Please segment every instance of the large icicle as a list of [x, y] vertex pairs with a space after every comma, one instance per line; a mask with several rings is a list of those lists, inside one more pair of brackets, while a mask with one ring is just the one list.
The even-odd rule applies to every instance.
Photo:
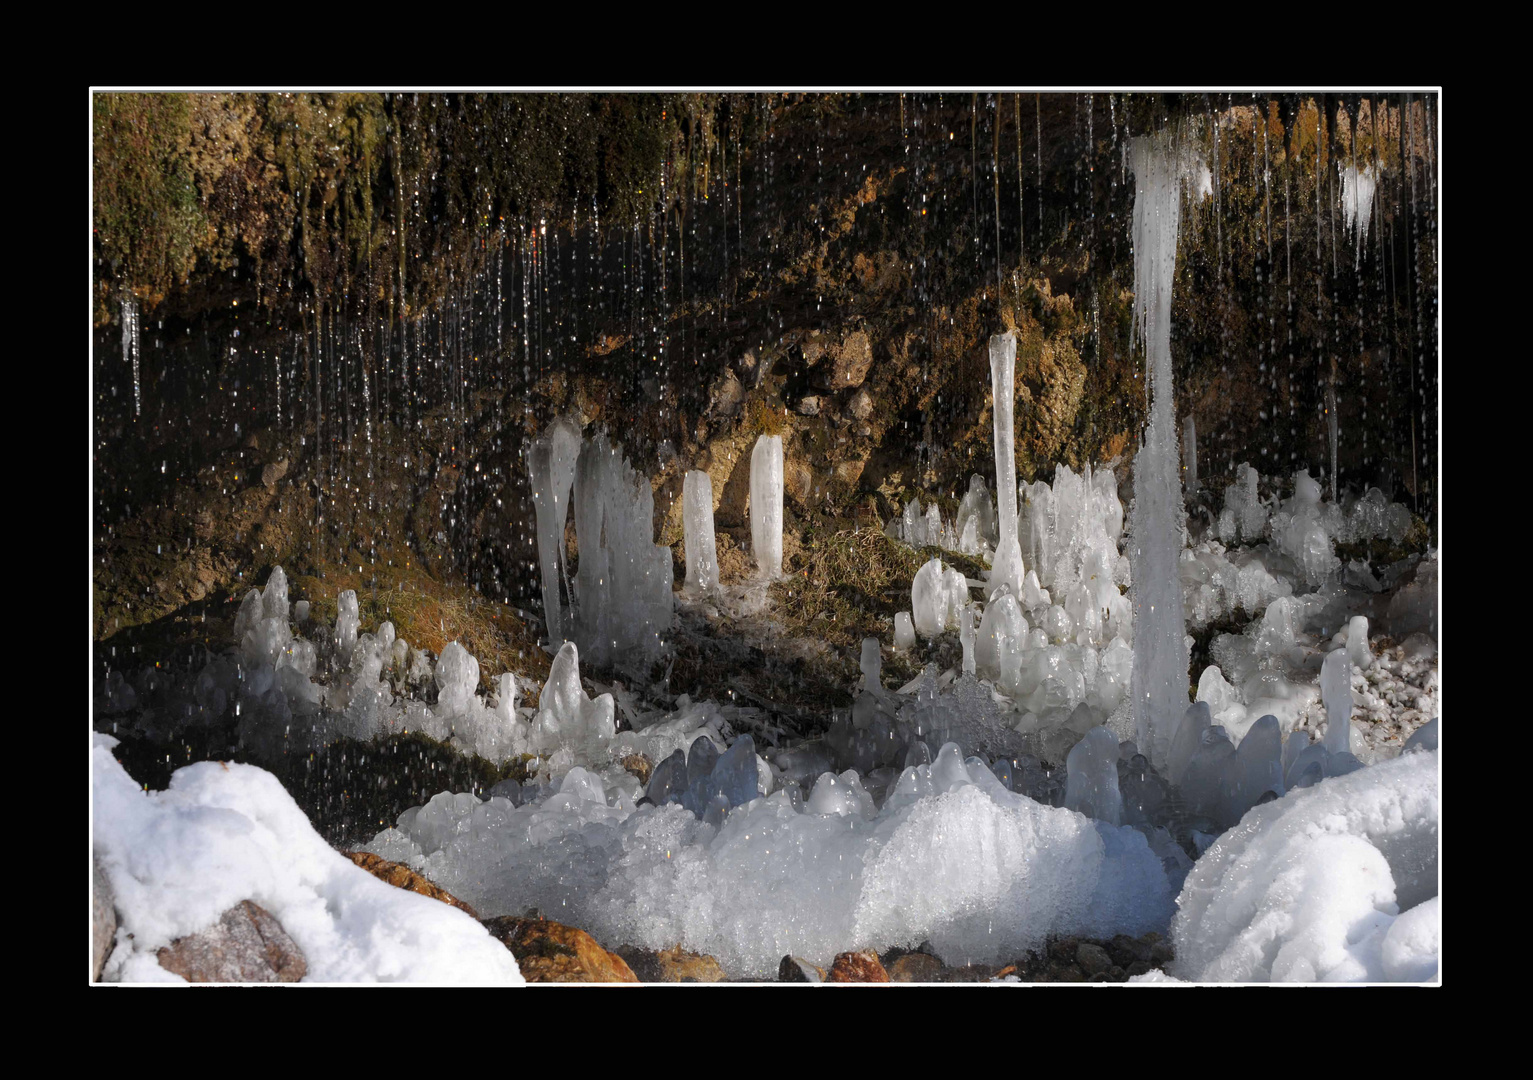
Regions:
[[1148, 379], [1152, 396], [1149, 424], [1134, 466], [1135, 500], [1132, 515], [1132, 578], [1134, 585], [1132, 699], [1138, 744], [1157, 768], [1165, 768], [1174, 729], [1187, 709], [1189, 677], [1179, 560], [1185, 524], [1174, 413], [1170, 339], [1171, 308], [1180, 208], [1182, 173], [1170, 134], [1164, 132], [1133, 140], [1132, 162], [1137, 188], [1133, 213], [1135, 325], [1146, 348]]
[[542, 581], [542, 592], [550, 646], [557, 647], [564, 639], [564, 613], [559, 584], [563, 560], [564, 536], [569, 507], [570, 494], [581, 444], [580, 430], [571, 420], [561, 418], [555, 421], [530, 447], [527, 459], [537, 525], [537, 539]]
[[989, 345], [992, 381], [994, 436], [997, 483], [999, 537], [987, 593], [992, 599], [1003, 585], [1009, 585], [1012, 596], [1020, 597], [1024, 572], [1018, 536], [1018, 511], [1014, 440], [1014, 371], [1016, 352], [1016, 337], [1008, 332], [991, 337]]
[[750, 478], [750, 516], [753, 554], [764, 575], [772, 579], [781, 575], [782, 563], [783, 492], [784, 484], [783, 455], [780, 437], [763, 435], [758, 440], [752, 454]]

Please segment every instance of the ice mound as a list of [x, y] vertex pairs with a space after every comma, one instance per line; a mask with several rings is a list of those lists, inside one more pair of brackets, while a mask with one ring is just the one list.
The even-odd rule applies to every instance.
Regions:
[[113, 739], [97, 734], [92, 753], [93, 847], [111, 883], [119, 916], [118, 942], [103, 976], [110, 981], [175, 981], [155, 960], [158, 948], [215, 923], [224, 910], [248, 898], [272, 913], [305, 954], [308, 982], [394, 981], [506, 984], [523, 982], [511, 953], [462, 910], [388, 884], [365, 872], [326, 844], [273, 775], [244, 764], [203, 762], [177, 770], [167, 791], [145, 793], [112, 756]]
[[1439, 815], [1438, 752], [1415, 753], [1315, 785], [1254, 809], [1197, 861], [1177, 901], [1179, 910], [1171, 930], [1177, 957], [1172, 974], [1196, 981], [1379, 981], [1431, 977], [1441, 927], [1437, 896]]
[[912, 611], [915, 628], [924, 638], [931, 639], [958, 625], [963, 611], [969, 600], [968, 586], [964, 574], [955, 568], [945, 567], [940, 558], [932, 558], [919, 569], [912, 584]]
[[[488, 914], [523, 910], [530, 904], [555, 911], [599, 937], [658, 949], [677, 944], [713, 955], [732, 973], [770, 978], [785, 953], [824, 963], [846, 948], [882, 948], [929, 939], [948, 962], [993, 962], [1057, 933], [1136, 934], [1165, 925], [1171, 914], [1172, 883], [1143, 834], [1039, 803], [1007, 789], [981, 760], [963, 761], [951, 743], [929, 764], [906, 768], [879, 812], [854, 776], [821, 776], [807, 802], [786, 789], [702, 819], [673, 802], [629, 810], [585, 774], [574, 794], [570, 773], [554, 796], [519, 807], [498, 797], [486, 803], [443, 794], [433, 801], [435, 819], [409, 811], [369, 847], [421, 867], [436, 881]], [[749, 744], [743, 739], [713, 763], [713, 774], [736, 752], [743, 767], [723, 770], [744, 780]]]

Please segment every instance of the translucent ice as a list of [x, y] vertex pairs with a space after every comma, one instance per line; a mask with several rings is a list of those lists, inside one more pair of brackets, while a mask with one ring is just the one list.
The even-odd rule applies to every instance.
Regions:
[[881, 677], [881, 654], [879, 640], [873, 636], [863, 639], [861, 651], [860, 667], [864, 677], [864, 690], [871, 692], [878, 692], [882, 690]]
[[564, 567], [564, 534], [570, 506], [570, 496], [581, 446], [581, 430], [570, 420], [561, 418], [555, 421], [529, 448], [527, 460], [537, 526], [537, 544], [540, 562], [543, 600], [551, 645], [562, 642], [565, 629], [565, 606], [560, 593], [561, 570], [567, 580], [567, 571]]
[[894, 637], [893, 648], [902, 651], [908, 651], [916, 645], [916, 634], [910, 611], [902, 611], [895, 614], [894, 625]]
[[1321, 669], [1321, 693], [1327, 716], [1326, 748], [1329, 753], [1336, 754], [1352, 751], [1351, 718], [1353, 702], [1351, 686], [1352, 662], [1346, 649], [1337, 649], [1327, 655]]
[[989, 583], [989, 594], [992, 598], [1002, 586], [1008, 586], [1013, 596], [1020, 595], [1024, 569], [1018, 537], [1018, 517], [1014, 426], [1016, 337], [1010, 332], [990, 337], [989, 348], [992, 381], [994, 448], [997, 474], [998, 514], [998, 540]]
[[763, 435], [758, 440], [752, 452], [750, 475], [750, 516], [753, 553], [759, 568], [768, 577], [780, 577], [782, 564], [783, 491], [784, 483], [782, 442], [780, 437]]
[[1109, 728], [1100, 726], [1090, 729], [1067, 755], [1065, 807], [1115, 825], [1121, 824], [1122, 804], [1118, 781], [1118, 740]]
[[1135, 138], [1131, 150], [1136, 187], [1133, 215], [1135, 327], [1145, 345], [1151, 393], [1150, 421], [1134, 467], [1135, 495], [1132, 529], [1134, 597], [1134, 659], [1132, 699], [1139, 747], [1156, 767], [1165, 764], [1175, 728], [1187, 705], [1188, 654], [1178, 562], [1186, 523], [1174, 425], [1172, 360], [1170, 355], [1171, 303], [1181, 202], [1182, 170], [1169, 135]]
[[684, 539], [687, 571], [686, 583], [689, 588], [706, 591], [717, 585], [717, 561], [714, 525], [712, 483], [707, 472], [694, 470], [687, 473], [684, 480], [683, 507]]

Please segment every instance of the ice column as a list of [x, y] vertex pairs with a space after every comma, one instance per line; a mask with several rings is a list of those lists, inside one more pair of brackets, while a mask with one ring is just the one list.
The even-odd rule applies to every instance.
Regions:
[[780, 437], [763, 435], [758, 440], [752, 454], [750, 481], [750, 512], [753, 552], [758, 565], [767, 577], [777, 577], [781, 575], [782, 561], [783, 492], [784, 483], [783, 455]]
[[717, 561], [712, 500], [711, 478], [706, 472], [694, 470], [687, 473], [684, 479], [683, 502], [683, 516], [686, 563], [686, 586], [707, 592], [717, 584]]
[[1170, 348], [1170, 320], [1181, 195], [1181, 174], [1170, 135], [1164, 132], [1133, 140], [1132, 160], [1137, 188], [1133, 213], [1135, 324], [1146, 350], [1149, 387], [1152, 395], [1149, 424], [1134, 466], [1135, 497], [1132, 526], [1132, 579], [1134, 584], [1132, 698], [1139, 747], [1159, 770], [1164, 768], [1175, 728], [1187, 708], [1189, 678], [1179, 561], [1185, 522], [1177, 455]]
[[1351, 728], [1350, 719], [1352, 707], [1351, 674], [1352, 662], [1347, 649], [1336, 649], [1327, 655], [1322, 665], [1320, 684], [1322, 700], [1325, 708], [1328, 726], [1324, 741], [1325, 749], [1332, 754], [1351, 752]]
[[860, 667], [864, 677], [864, 688], [867, 692], [876, 693], [882, 691], [881, 676], [881, 652], [879, 640], [875, 637], [865, 637], [862, 643]]
[[564, 535], [581, 441], [580, 430], [572, 421], [560, 418], [553, 423], [529, 448], [528, 467], [535, 509], [544, 606], [550, 645], [558, 645], [564, 638], [564, 611], [560, 596], [559, 582], [563, 561]]
[[992, 383], [995, 456], [996, 463], [999, 537], [989, 583], [988, 597], [994, 597], [1002, 585], [1009, 585], [1012, 596], [1020, 596], [1024, 570], [1018, 536], [1018, 513], [1016, 472], [1014, 450], [1014, 370], [1016, 351], [1016, 335], [1008, 332], [992, 336], [989, 343]]

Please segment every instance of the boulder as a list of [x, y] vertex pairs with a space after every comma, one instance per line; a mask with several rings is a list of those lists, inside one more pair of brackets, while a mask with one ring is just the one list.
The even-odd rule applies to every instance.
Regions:
[[458, 908], [477, 920], [479, 916], [472, 907], [436, 885], [404, 864], [387, 860], [375, 854], [361, 851], [344, 853], [355, 864], [377, 877], [399, 888], [433, 898]]
[[288, 935], [277, 919], [254, 902], [246, 900], [225, 911], [217, 923], [197, 933], [178, 939], [159, 951], [158, 960], [161, 967], [193, 983], [238, 982], [298, 982], [306, 974], [306, 963], [300, 948]]
[[836, 956], [826, 981], [832, 982], [887, 983], [891, 979], [875, 953], [870, 951], [845, 952]]
[[483, 920], [485, 928], [512, 951], [527, 982], [610, 982], [639, 983], [638, 979], [627, 963], [618, 955], [605, 949], [584, 931], [543, 919], [506, 916]]
[[93, 956], [92, 981], [100, 981], [104, 965], [113, 948], [117, 925], [113, 895], [110, 884], [98, 861], [93, 859], [92, 897], [93, 913]]
[[826, 974], [824, 970], [800, 958], [785, 954], [780, 963], [777, 982], [817, 983], [826, 982]]

